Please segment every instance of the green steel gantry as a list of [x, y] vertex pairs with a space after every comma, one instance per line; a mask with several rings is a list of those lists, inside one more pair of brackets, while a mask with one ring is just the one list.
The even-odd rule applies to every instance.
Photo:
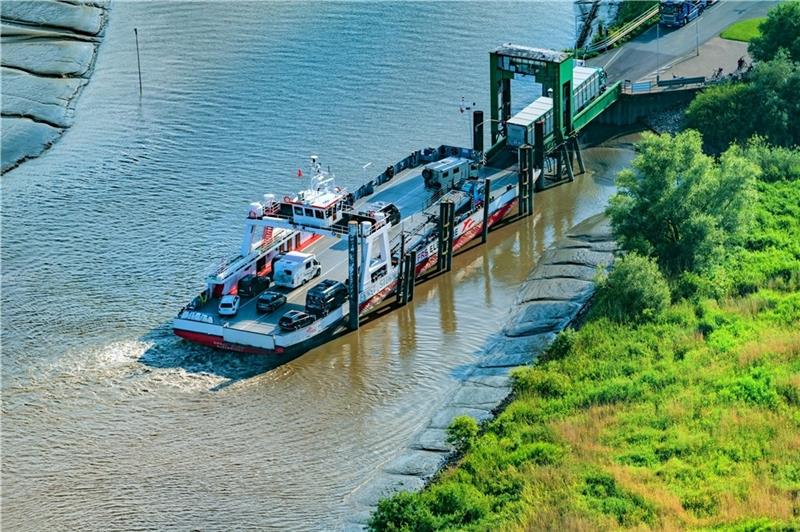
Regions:
[[487, 159], [500, 152], [506, 145], [503, 126], [511, 117], [511, 81], [517, 75], [533, 76], [542, 86], [542, 94], [551, 96], [553, 101], [553, 131], [545, 136], [541, 127], [537, 128], [533, 149], [519, 152], [532, 159], [525, 165], [541, 172], [537, 182], [537, 190], [544, 187], [543, 159], [547, 156], [555, 156], [558, 161], [558, 174], [556, 181], [562, 180], [561, 173], [562, 162], [571, 180], [573, 153], [577, 155], [579, 164], [583, 167], [577, 140], [577, 133], [617, 100], [621, 91], [621, 82], [613, 84], [576, 114], [573, 108], [573, 77], [574, 59], [568, 52], [506, 44], [490, 52], [490, 115], [491, 146], [487, 153]]

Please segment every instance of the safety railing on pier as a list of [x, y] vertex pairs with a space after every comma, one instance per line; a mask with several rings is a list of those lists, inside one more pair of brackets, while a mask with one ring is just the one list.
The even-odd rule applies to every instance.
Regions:
[[640, 27], [659, 15], [659, 4], [655, 6], [604, 39], [595, 43], [589, 45], [576, 50], [576, 56], [584, 56], [604, 51], [612, 47]]

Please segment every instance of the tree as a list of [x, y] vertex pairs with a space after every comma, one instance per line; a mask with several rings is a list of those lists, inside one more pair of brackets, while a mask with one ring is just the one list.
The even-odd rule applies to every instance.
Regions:
[[770, 10], [766, 20], [759, 25], [760, 35], [752, 40], [748, 49], [753, 58], [759, 61], [769, 61], [776, 57], [780, 49], [785, 50], [792, 61], [800, 62], [800, 3], [792, 1], [779, 4]]
[[747, 82], [727, 84], [709, 88], [694, 99], [686, 110], [687, 125], [700, 131], [705, 139], [707, 148], [714, 153], [720, 153], [733, 142], [743, 145], [754, 135], [762, 136], [768, 143], [779, 146], [792, 146], [800, 143], [800, 122], [794, 119], [800, 111], [800, 101], [796, 96], [800, 90], [800, 66], [790, 61], [785, 52], [779, 52], [774, 60], [757, 65]]
[[724, 84], [710, 88], [696, 96], [690, 104], [687, 110], [687, 125], [701, 132], [708, 148], [711, 152], [718, 153], [724, 150], [732, 142], [744, 142], [753, 132], [752, 119], [747, 104], [752, 101], [753, 93], [749, 84], [741, 83]]
[[598, 292], [598, 309], [616, 321], [645, 321], [658, 316], [670, 303], [670, 290], [654, 259], [632, 252], [616, 260], [612, 271], [600, 284]]
[[637, 147], [638, 153], [632, 164], [632, 168], [621, 172], [617, 182], [620, 191], [611, 199], [608, 211], [616, 235], [623, 249], [654, 257], [667, 276], [674, 277], [685, 271], [700, 271], [723, 253], [724, 247], [738, 238], [748, 219], [749, 211], [748, 206], [753, 194], [753, 179], [759, 172], [757, 167], [742, 156], [741, 149], [734, 147], [725, 152], [718, 163], [701, 151], [702, 138], [698, 132], [690, 130], [675, 136], [645, 134]]

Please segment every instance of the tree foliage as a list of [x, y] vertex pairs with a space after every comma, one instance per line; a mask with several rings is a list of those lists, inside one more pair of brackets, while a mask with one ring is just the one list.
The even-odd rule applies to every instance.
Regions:
[[753, 196], [753, 179], [759, 172], [758, 167], [742, 156], [742, 150], [734, 147], [722, 155], [719, 163], [702, 153], [700, 135], [694, 131], [688, 131], [675, 136], [647, 134], [643, 136], [631, 169], [622, 172], [618, 180], [619, 191], [611, 200], [608, 211], [616, 234], [624, 249], [655, 257], [667, 276], [675, 276], [684, 271], [700, 271], [720, 255], [725, 245], [734, 242], [747, 222], [749, 211], [747, 207]]
[[776, 57], [780, 50], [785, 50], [793, 61], [800, 61], [800, 3], [793, 1], [781, 3], [770, 10], [766, 19], [759, 27], [760, 35], [750, 42], [749, 51], [753, 58], [760, 61], [768, 61]]
[[634, 252], [616, 260], [612, 271], [600, 284], [598, 294], [598, 310], [616, 321], [645, 321], [658, 316], [670, 304], [670, 292], [667, 282], [653, 259], [639, 255]]
[[733, 142], [743, 145], [754, 135], [759, 135], [771, 144], [779, 146], [792, 146], [800, 144], [800, 121], [795, 120], [800, 112], [800, 100], [796, 96], [800, 90], [800, 66], [790, 61], [785, 52], [780, 52], [773, 61], [757, 64], [747, 82], [726, 84], [710, 88], [695, 98], [689, 106], [686, 113], [688, 126], [701, 132], [710, 151], [718, 153], [725, 149]]

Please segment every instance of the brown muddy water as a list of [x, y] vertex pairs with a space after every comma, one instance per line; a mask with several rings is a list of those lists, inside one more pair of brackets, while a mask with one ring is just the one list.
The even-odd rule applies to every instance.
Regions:
[[[362, 181], [365, 163], [374, 171], [418, 148], [445, 143], [467, 145], [469, 126], [457, 107], [462, 95], [488, 110], [488, 50], [506, 41], [561, 49], [570, 45], [574, 26], [571, 2], [480, 3], [392, 2], [152, 2], [114, 2], [92, 78], [76, 105], [75, 123], [51, 150], [2, 176], [2, 530], [227, 529], [333, 530], [341, 526], [349, 495], [407, 443], [456, 384], [489, 335], [499, 327], [520, 283], [543, 250], [576, 222], [601, 210], [614, 190], [613, 176], [633, 155], [625, 144], [586, 150], [591, 173], [535, 197], [535, 216], [492, 233], [489, 244], [455, 257], [453, 271], [417, 288], [414, 303], [285, 364], [193, 346], [172, 336], [168, 322], [202, 286], [203, 273], [218, 257], [238, 248], [246, 203], [266, 192], [294, 193], [296, 169], [314, 152], [337, 173], [340, 184], [353, 187]], [[133, 27], [139, 29], [144, 95], [139, 100]], [[534, 95], [524, 84], [516, 86], [515, 111]]]
[[488, 246], [479, 246], [454, 258], [453, 271], [417, 287], [414, 303], [367, 324], [363, 328], [277, 367], [262, 358], [226, 354], [192, 346], [172, 337], [166, 324], [141, 338], [74, 350], [50, 365], [38, 366], [25, 381], [6, 389], [3, 402], [4, 524], [8, 529], [151, 528], [213, 529], [240, 528], [330, 529], [340, 527], [349, 494], [408, 442], [456, 385], [488, 336], [498, 330], [518, 287], [545, 248], [577, 222], [601, 210], [614, 189], [613, 177], [632, 157], [628, 137], [585, 151], [589, 172], [572, 183], [536, 195], [534, 216], [491, 233]]

